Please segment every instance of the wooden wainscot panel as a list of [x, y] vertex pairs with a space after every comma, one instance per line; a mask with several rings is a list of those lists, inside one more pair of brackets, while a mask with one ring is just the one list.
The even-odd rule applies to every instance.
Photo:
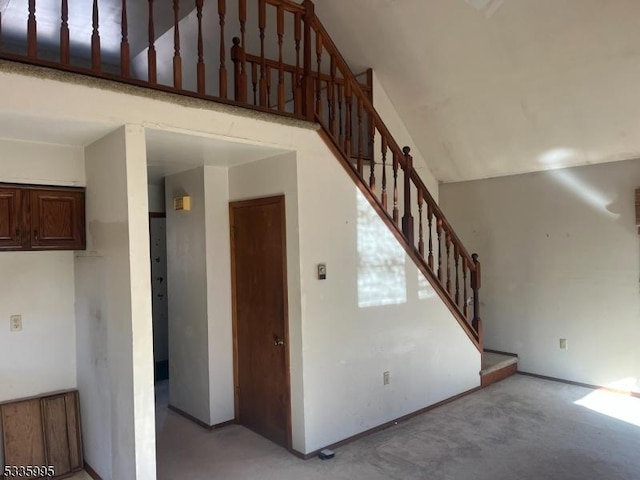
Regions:
[[[39, 398], [26, 401], [3, 405], [1, 407], [4, 454], [4, 462], [6, 466], [24, 466], [28, 465], [39, 466], [46, 466], [46, 460], [40, 403]], [[26, 479], [35, 477], [22, 477]]]
[[50, 477], [20, 477], [24, 478], [62, 478], [83, 469], [83, 461], [79, 409], [78, 391], [65, 391], [33, 398], [11, 401], [0, 404], [0, 414], [2, 422], [4, 459], [5, 465], [11, 467], [32, 466], [42, 470], [53, 467], [56, 476]]

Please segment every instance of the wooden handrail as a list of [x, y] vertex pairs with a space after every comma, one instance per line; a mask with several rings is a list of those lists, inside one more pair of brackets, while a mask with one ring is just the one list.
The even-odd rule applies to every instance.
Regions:
[[[181, 17], [180, 0], [161, 2], [147, 1], [146, 15], [130, 28], [126, 0], [120, 0], [119, 58], [111, 65], [112, 55], [102, 55], [101, 26], [103, 0], [91, 0], [91, 12], [86, 21], [89, 31], [84, 56], [74, 57], [69, 40], [68, 0], [60, 0], [59, 45], [48, 45], [38, 36], [38, 0], [26, 2], [25, 12], [26, 54], [18, 54], [3, 50], [8, 29], [0, 29], [0, 58], [48, 67], [172, 93], [215, 101], [320, 123], [322, 134], [356, 183], [394, 233], [479, 348], [482, 344], [479, 293], [481, 282], [481, 270], [477, 255], [469, 253], [415, 169], [409, 147], [401, 148], [373, 105], [371, 79], [368, 87], [359, 82], [316, 14], [312, 0], [297, 3], [291, 0], [255, 0], [256, 9], [249, 11], [246, 0], [218, 0], [217, 6], [205, 11], [204, 0], [181, 0], [195, 15]], [[146, 58], [146, 64], [136, 71], [132, 63], [129, 31], [145, 32], [147, 48], [137, 58]], [[189, 66], [183, 56], [180, 29], [184, 21], [193, 21], [195, 58]], [[167, 27], [159, 28], [155, 18], [172, 18], [173, 49], [156, 49], [156, 34], [163, 34]], [[253, 33], [258, 40], [259, 56], [246, 52], [246, 37]], [[217, 25], [219, 35], [209, 45], [204, 25]], [[267, 57], [268, 44], [277, 39], [277, 59]], [[228, 92], [229, 74], [235, 91]], [[292, 33], [287, 28], [287, 15], [292, 22]], [[237, 2], [237, 8], [229, 8], [228, 2]], [[473, 307], [469, 309], [469, 293], [473, 298]], [[184, 85], [195, 85], [195, 90], [188, 90]], [[233, 68], [227, 63], [228, 49]], [[227, 12], [238, 12], [233, 20]], [[51, 53], [58, 50], [58, 61]], [[276, 25], [267, 25], [275, 17]], [[194, 75], [187, 81], [187, 72]], [[248, 25], [256, 30], [247, 32]]]
[[294, 13], [305, 13], [305, 9], [303, 5], [293, 2], [289, 0], [266, 0], [267, 4], [277, 7], [283, 7], [287, 12]]
[[[401, 149], [378, 113], [361, 88], [347, 63], [318, 18], [314, 17], [313, 25], [317, 45], [322, 47], [343, 77], [350, 95], [355, 98], [358, 106], [358, 125], [360, 125], [363, 109], [370, 120], [369, 142], [373, 145], [376, 131], [380, 135], [383, 153], [389, 148], [393, 157], [393, 194], [394, 202], [393, 215], [388, 216], [385, 193], [379, 197], [375, 192], [374, 163], [370, 164], [371, 176], [368, 186], [363, 176], [362, 147], [364, 142], [362, 128], [358, 128], [358, 150], [356, 166], [350, 165], [357, 174], [355, 178], [369, 189], [372, 199], [382, 208], [397, 229], [399, 220], [398, 203], [398, 167], [403, 171], [403, 212], [400, 230], [409, 247], [419, 255], [419, 263], [423, 266], [431, 279], [439, 284], [439, 293], [463, 326], [475, 340], [478, 348], [482, 349], [482, 326], [479, 313], [480, 266], [477, 255], [470, 255], [413, 167], [413, 161], [408, 147]], [[338, 151], [348, 160], [352, 155], [349, 140], [341, 142], [322, 111], [316, 111], [315, 119], [323, 126], [325, 133], [333, 142]], [[418, 239], [415, 235], [411, 187], [413, 183], [418, 199]], [[427, 205], [428, 219], [429, 252], [426, 258], [424, 244], [423, 202]], [[436, 276], [432, 260], [434, 254], [432, 224], [432, 218], [436, 218], [438, 271]], [[470, 317], [467, 305], [467, 284], [473, 293], [473, 313]], [[346, 120], [346, 129], [352, 129], [351, 120]]]

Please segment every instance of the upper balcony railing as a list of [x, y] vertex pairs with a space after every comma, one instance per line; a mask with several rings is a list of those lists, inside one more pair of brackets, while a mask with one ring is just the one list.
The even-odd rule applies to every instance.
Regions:
[[358, 81], [316, 15], [313, 2], [306, 0], [300, 4], [287, 0], [98, 0], [75, 2], [64, 0], [24, 0], [10, 2], [0, 9], [0, 58], [54, 68], [135, 85], [304, 119], [322, 124], [323, 135], [345, 167], [445, 302], [478, 348], [482, 349], [482, 327], [479, 310], [480, 266], [475, 255], [469, 254], [415, 170], [409, 148], [401, 149], [373, 106], [371, 81]]

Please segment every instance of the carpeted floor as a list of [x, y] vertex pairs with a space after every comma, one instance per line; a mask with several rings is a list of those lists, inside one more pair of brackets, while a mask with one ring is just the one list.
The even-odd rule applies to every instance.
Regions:
[[[233, 425], [210, 433], [162, 407], [158, 412], [158, 480], [205, 480], [320, 480], [437, 479], [590, 480], [632, 480], [640, 477], [640, 399], [517, 375], [504, 381], [408, 421], [340, 448], [333, 460], [322, 461], [316, 458], [305, 461], [298, 459], [283, 449], [242, 427]], [[615, 415], [628, 418], [619, 420], [573, 402], [577, 401], [608, 409]]]

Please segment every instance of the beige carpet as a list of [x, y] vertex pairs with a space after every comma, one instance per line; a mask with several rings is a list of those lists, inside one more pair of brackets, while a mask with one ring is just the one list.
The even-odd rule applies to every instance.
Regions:
[[[380, 480], [384, 479], [525, 480], [630, 480], [640, 478], [640, 399], [613, 394], [517, 375], [474, 394], [376, 434], [352, 443], [337, 450], [335, 459], [324, 461], [318, 459], [300, 460], [281, 448], [240, 426], [231, 426], [210, 433], [162, 407], [158, 412], [158, 480], [201, 480], [208, 479], [231, 480]], [[603, 414], [591, 408], [608, 412]]]

